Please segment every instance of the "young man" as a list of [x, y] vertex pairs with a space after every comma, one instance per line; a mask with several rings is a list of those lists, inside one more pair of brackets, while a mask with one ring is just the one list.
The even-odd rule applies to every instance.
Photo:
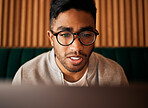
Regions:
[[102, 86], [109, 85], [107, 86], [118, 85], [129, 85], [123, 70], [120, 65], [113, 61], [104, 57], [101, 55], [93, 52], [94, 44], [95, 40], [99, 33], [95, 28], [96, 18], [96, 9], [95, 5], [94, 0], [52, 0], [51, 4], [50, 15], [50, 31], [48, 31], [49, 38], [53, 47], [52, 51], [42, 54], [21, 66], [14, 78], [13, 83], [14, 85], [29, 84], [37, 85], [38, 84], [52, 85], [79, 86], [95, 86], [99, 85]]

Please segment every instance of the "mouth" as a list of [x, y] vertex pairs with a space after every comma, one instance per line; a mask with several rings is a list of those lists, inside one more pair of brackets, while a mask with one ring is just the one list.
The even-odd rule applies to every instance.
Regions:
[[80, 57], [70, 57], [70, 59], [74, 60], [78, 60], [82, 58]]
[[83, 58], [79, 56], [70, 56], [72, 57], [68, 57], [68, 60], [74, 65], [79, 65], [83, 60]]

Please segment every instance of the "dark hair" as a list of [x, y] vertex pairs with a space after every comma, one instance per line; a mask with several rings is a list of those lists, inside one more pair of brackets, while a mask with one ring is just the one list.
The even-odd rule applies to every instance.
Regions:
[[96, 22], [96, 9], [94, 0], [53, 0], [51, 1], [50, 16], [50, 28], [51, 30], [51, 26], [54, 18], [55, 19], [56, 19], [58, 15], [62, 12], [66, 11], [72, 8], [76, 9], [77, 10], [82, 10], [89, 13], [93, 16], [93, 17]]

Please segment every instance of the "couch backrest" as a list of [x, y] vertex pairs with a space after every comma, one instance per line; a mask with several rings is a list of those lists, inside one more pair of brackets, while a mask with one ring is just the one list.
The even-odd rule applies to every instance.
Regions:
[[[95, 48], [94, 51], [103, 55], [118, 62], [123, 68], [127, 77], [130, 82], [148, 82], [148, 48]], [[27, 61], [44, 52], [51, 50], [52, 49], [46, 48], [1, 48], [0, 51], [0, 78], [3, 79], [9, 79], [9, 80], [13, 79], [14, 76], [19, 67]]]

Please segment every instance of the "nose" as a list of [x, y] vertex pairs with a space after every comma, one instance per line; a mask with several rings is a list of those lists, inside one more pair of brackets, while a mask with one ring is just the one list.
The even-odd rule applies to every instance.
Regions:
[[75, 52], [79, 52], [79, 51], [83, 50], [84, 47], [80, 42], [77, 36], [76, 35], [74, 42], [70, 45], [70, 49]]

